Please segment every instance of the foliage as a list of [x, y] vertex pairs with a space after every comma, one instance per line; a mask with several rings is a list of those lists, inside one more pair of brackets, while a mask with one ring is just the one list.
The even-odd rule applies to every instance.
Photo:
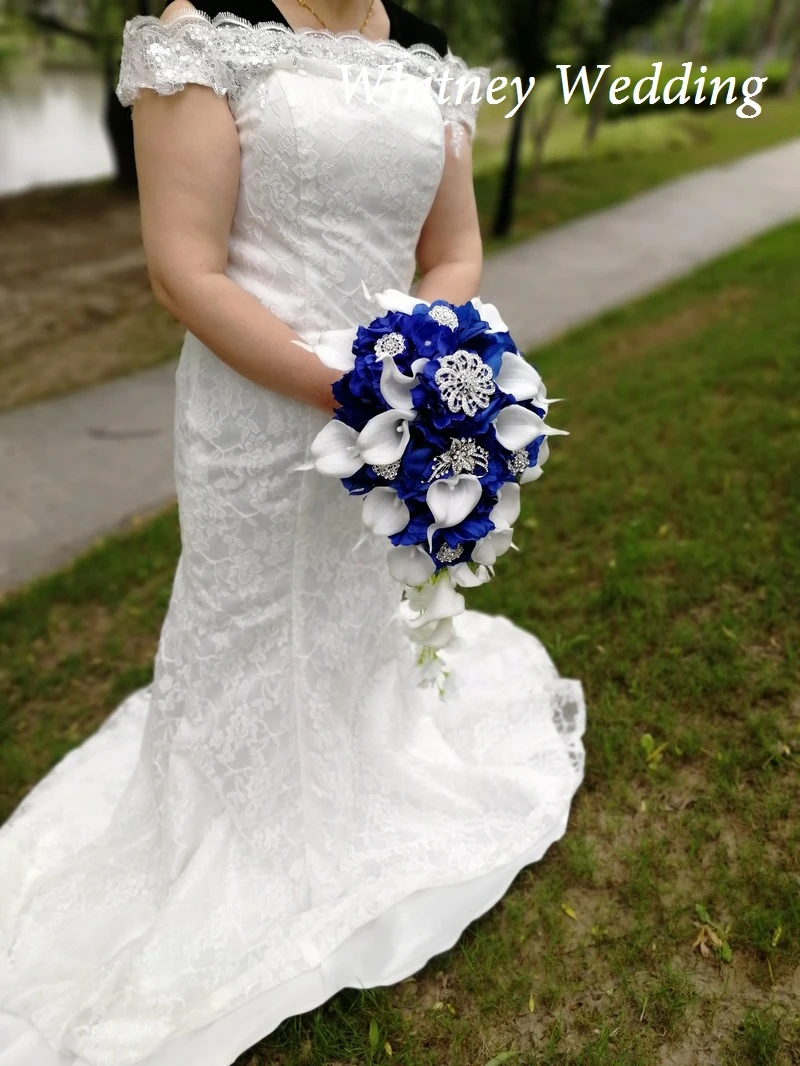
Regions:
[[764, 16], [765, 0], [712, 0], [706, 15], [703, 36], [703, 55], [712, 58], [722, 56], [751, 56], [756, 27]]

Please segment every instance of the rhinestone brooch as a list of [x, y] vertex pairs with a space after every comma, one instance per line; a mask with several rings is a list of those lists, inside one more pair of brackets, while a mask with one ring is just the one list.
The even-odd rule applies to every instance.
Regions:
[[433, 307], [429, 310], [429, 315], [440, 325], [449, 327], [452, 330], [456, 330], [459, 325], [457, 314], [449, 307], [440, 304]]
[[512, 474], [518, 475], [524, 472], [530, 464], [529, 452], [525, 449], [514, 452], [512, 456], [508, 461], [508, 467]]
[[389, 481], [395, 480], [399, 472], [401, 464], [399, 460], [392, 463], [384, 465], [376, 465], [372, 466], [372, 470], [380, 477]]
[[443, 399], [452, 413], [462, 412], [472, 418], [480, 408], [485, 410], [496, 390], [496, 386], [491, 368], [475, 353], [461, 349], [450, 355], [443, 356], [434, 379]]
[[436, 554], [436, 557], [439, 562], [446, 563], [455, 562], [463, 553], [463, 545], [459, 544], [454, 550], [450, 546], [445, 543]]
[[391, 357], [395, 357], [406, 350], [406, 342], [404, 336], [398, 332], [392, 332], [380, 338], [375, 347], [375, 354], [381, 359]]
[[473, 473], [481, 466], [483, 474], [488, 472], [489, 452], [481, 446], [476, 444], [473, 438], [459, 438], [451, 440], [449, 450], [440, 454], [434, 461], [431, 475], [428, 480], [430, 482], [448, 473], [455, 475], [462, 473]]

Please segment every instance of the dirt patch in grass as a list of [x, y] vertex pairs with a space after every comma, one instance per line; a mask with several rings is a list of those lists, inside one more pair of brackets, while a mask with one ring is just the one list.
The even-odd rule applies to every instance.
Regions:
[[653, 322], [616, 334], [605, 346], [604, 355], [616, 359], [628, 359], [641, 357], [652, 350], [685, 343], [703, 331], [747, 307], [754, 296], [753, 289], [743, 286], [733, 285]]
[[105, 186], [89, 187], [83, 191], [38, 193], [2, 202], [0, 217], [2, 228], [2, 254], [0, 258], [0, 312], [4, 326], [0, 340], [0, 410], [21, 405], [153, 365], [177, 355], [184, 330], [153, 300], [141, 244], [137, 201]]

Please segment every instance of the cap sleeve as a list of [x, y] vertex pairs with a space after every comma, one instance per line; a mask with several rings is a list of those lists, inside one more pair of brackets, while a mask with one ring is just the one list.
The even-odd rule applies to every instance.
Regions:
[[489, 68], [479, 67], [470, 68], [465, 61], [448, 51], [443, 63], [442, 78], [445, 84], [440, 86], [440, 100], [442, 100], [442, 112], [451, 145], [457, 154], [466, 137], [471, 141], [474, 135], [478, 113], [484, 100], [491, 73]]
[[191, 83], [209, 86], [219, 95], [230, 94], [230, 73], [218, 49], [216, 29], [204, 15], [194, 12], [180, 15], [166, 22], [152, 16], [138, 16], [125, 23], [119, 79], [116, 94], [122, 104], [127, 107], [134, 102], [142, 89], [151, 89], [162, 95], [176, 94]]

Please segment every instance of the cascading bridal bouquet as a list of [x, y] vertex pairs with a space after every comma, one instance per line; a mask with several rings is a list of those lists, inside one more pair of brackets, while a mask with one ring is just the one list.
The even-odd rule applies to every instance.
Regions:
[[295, 341], [342, 375], [332, 386], [339, 409], [311, 443], [312, 462], [299, 466], [339, 479], [350, 494], [363, 497], [363, 521], [366, 529], [391, 541], [387, 559], [391, 576], [404, 586], [399, 613], [409, 636], [419, 649], [417, 661], [422, 684], [436, 684], [443, 695], [447, 672], [438, 653], [455, 637], [454, 617], [466, 609], [459, 587], [475, 587], [491, 579], [496, 559], [512, 547], [513, 526], [520, 511], [520, 485], [539, 479], [548, 454], [548, 437], [566, 432], [544, 424], [550, 402], [540, 375], [519, 352], [496, 308], [476, 298], [460, 307], [440, 300], [429, 304], [392, 289], [370, 297], [384, 313], [366, 326], [323, 332], [311, 344]]

